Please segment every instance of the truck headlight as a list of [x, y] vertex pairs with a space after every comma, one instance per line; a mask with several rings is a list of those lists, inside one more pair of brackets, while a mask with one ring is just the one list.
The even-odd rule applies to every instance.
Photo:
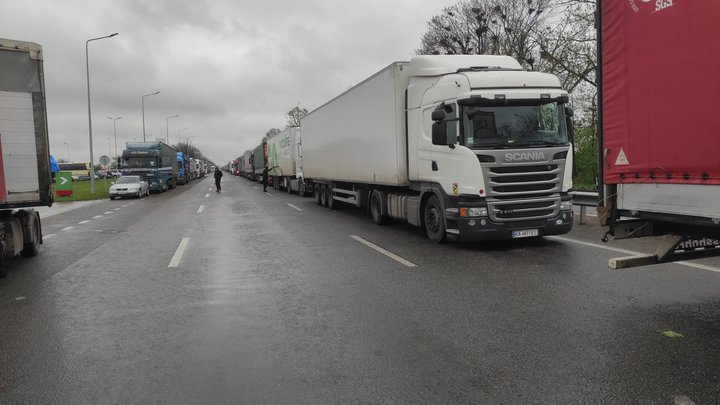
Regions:
[[568, 201], [561, 201], [560, 204], [560, 209], [561, 211], [565, 211], [572, 210], [573, 206], [573, 204], [571, 200], [566, 200]]
[[464, 207], [459, 209], [460, 218], [461, 217], [474, 217], [487, 216], [488, 214], [487, 207]]

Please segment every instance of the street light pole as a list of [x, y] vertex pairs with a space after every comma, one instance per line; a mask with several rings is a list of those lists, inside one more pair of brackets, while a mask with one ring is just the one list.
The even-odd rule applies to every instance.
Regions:
[[156, 92], [144, 95], [141, 97], [142, 105], [142, 110], [143, 130], [143, 142], [146, 142], [145, 125], [144, 103], [144, 98], [150, 96], [155, 95], [160, 93], [160, 91], [158, 91]]
[[178, 114], [173, 116], [167, 117], [166, 122], [166, 141], [168, 145], [170, 144], [169, 139], [169, 119], [180, 117], [180, 114]]
[[68, 142], [63, 142], [63, 144], [67, 145], [67, 163], [70, 163], [70, 147]]
[[113, 120], [114, 134], [115, 153], [115, 157], [116, 159], [118, 158], [117, 145], [116, 123], [116, 120], [118, 120], [122, 118], [122, 116], [120, 116], [115, 118], [109, 117], [105, 117], [112, 120]]
[[89, 68], [88, 48], [89, 42], [113, 37], [119, 34], [118, 33], [114, 33], [109, 35], [101, 37], [93, 38], [86, 41], [86, 68], [87, 86], [88, 108], [89, 134], [90, 158], [91, 173], [90, 178], [91, 183], [90, 184], [91, 194], [94, 194], [95, 190], [94, 185], [94, 159], [93, 155], [92, 134], [91, 109], [90, 89]]

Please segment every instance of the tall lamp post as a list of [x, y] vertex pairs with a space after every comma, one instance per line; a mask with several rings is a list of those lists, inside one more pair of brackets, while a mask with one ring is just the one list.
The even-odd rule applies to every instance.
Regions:
[[116, 125], [116, 121], [122, 118], [122, 116], [120, 116], [115, 118], [109, 117], [107, 117], [108, 119], [113, 120], [114, 134], [115, 154], [115, 155], [116, 160], [118, 156], [117, 147], [117, 142]]
[[63, 144], [67, 145], [67, 163], [70, 163], [70, 146], [68, 142], [63, 142]]
[[160, 91], [156, 91], [156, 92], [144, 95], [141, 97], [142, 105], [142, 110], [143, 130], [143, 142], [147, 141], [146, 140], [145, 127], [145, 123], [144, 104], [144, 98], [149, 96], [156, 95], [160, 93]]
[[169, 119], [180, 117], [180, 114], [176, 114], [178, 115], [171, 116], [166, 118], [166, 141], [168, 145], [170, 144], [169, 139]]
[[91, 173], [90, 180], [91, 190], [91, 194], [95, 194], [94, 181], [94, 158], [93, 154], [92, 133], [91, 110], [90, 90], [89, 67], [88, 48], [89, 42], [113, 37], [119, 34], [118, 33], [114, 33], [109, 35], [90, 39], [86, 41], [86, 67], [87, 85], [88, 107], [89, 135], [90, 157]]

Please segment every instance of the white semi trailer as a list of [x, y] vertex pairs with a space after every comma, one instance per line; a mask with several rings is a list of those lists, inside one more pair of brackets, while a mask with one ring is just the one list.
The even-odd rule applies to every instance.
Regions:
[[34, 43], [4, 39], [0, 39], [0, 243], [0, 278], [5, 276], [5, 260], [19, 255], [32, 256], [38, 254], [42, 239], [41, 222], [38, 212], [28, 207], [51, 206], [53, 202], [52, 180], [50, 167], [42, 47]]
[[518, 61], [506, 56], [467, 55], [457, 56], [415, 56], [410, 62], [396, 62], [308, 114], [301, 122], [304, 178], [314, 190], [316, 202], [332, 209], [340, 202], [367, 208], [373, 221], [380, 225], [390, 216], [422, 228], [432, 241], [507, 239], [568, 233], [573, 225], [572, 199], [568, 192], [572, 186], [571, 108], [567, 107], [568, 95], [554, 75], [524, 71]]

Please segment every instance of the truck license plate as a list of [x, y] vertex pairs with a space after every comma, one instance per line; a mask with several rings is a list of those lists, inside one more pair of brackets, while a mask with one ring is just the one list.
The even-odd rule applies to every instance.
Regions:
[[517, 238], [532, 237], [540, 235], [538, 229], [527, 229], [529, 230], [524, 230], [512, 231], [512, 238]]

